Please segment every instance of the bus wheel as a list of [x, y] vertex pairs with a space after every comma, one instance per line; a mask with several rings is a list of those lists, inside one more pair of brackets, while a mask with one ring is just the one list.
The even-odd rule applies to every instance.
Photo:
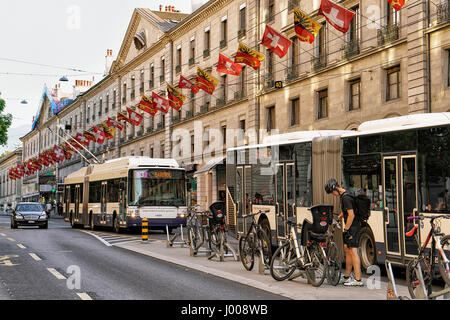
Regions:
[[374, 238], [372, 233], [369, 227], [363, 227], [360, 232], [359, 239], [360, 257], [361, 261], [361, 265], [364, 270], [367, 270], [368, 267], [377, 263], [376, 256], [376, 247]]
[[70, 217], [70, 222], [71, 226], [73, 229], [77, 228], [77, 225], [75, 223], [73, 214], [71, 214]]
[[114, 232], [119, 234], [122, 233], [122, 229], [120, 227], [119, 220], [119, 216], [117, 215], [116, 214], [114, 218], [113, 222], [114, 220], [114, 224], [113, 226]]

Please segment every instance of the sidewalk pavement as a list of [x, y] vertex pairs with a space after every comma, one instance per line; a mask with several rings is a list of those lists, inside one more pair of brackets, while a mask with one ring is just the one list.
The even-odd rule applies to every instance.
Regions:
[[[204, 253], [200, 253], [194, 257], [190, 256], [190, 249], [186, 246], [183, 248], [178, 245], [167, 249], [166, 241], [160, 241], [138, 242], [132, 242], [116, 244], [115, 246], [146, 255], [151, 257], [210, 274], [286, 297], [291, 299], [300, 300], [386, 300], [388, 282], [381, 282], [380, 289], [369, 289], [366, 284], [364, 287], [345, 287], [342, 285], [334, 286], [328, 285], [326, 279], [321, 287], [316, 288], [307, 283], [306, 278], [301, 277], [291, 280], [287, 280], [279, 282], [272, 278], [269, 270], [266, 270], [264, 275], [258, 273], [258, 260], [255, 261], [255, 265], [252, 271], [247, 271], [243, 266], [240, 260], [234, 262], [233, 258], [227, 258], [221, 263], [216, 257], [209, 261]], [[410, 297], [406, 285], [398, 285], [399, 295]], [[231, 245], [235, 248], [238, 253], [236, 239], [230, 239]], [[362, 278], [365, 284], [367, 279]], [[296, 271], [293, 275], [301, 273]]]

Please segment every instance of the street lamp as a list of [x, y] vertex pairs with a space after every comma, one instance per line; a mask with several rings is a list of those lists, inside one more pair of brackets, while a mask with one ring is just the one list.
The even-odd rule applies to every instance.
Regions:
[[69, 81], [67, 77], [66, 76], [62, 76], [59, 80], [59, 81], [64, 82], [68, 82]]
[[19, 103], [24, 104], [28, 104], [27, 100], [25, 99], [24, 99]]

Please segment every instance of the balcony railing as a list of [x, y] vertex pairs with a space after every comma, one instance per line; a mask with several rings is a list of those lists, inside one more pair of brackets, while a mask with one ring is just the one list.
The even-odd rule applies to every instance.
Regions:
[[359, 54], [360, 50], [359, 44], [358, 40], [353, 40], [346, 42], [342, 47], [342, 59], [348, 59]]
[[128, 139], [129, 141], [134, 139], [134, 133], [128, 135]]
[[216, 100], [216, 107], [222, 107], [226, 105], [226, 99], [224, 98], [220, 98]]
[[265, 88], [266, 89], [270, 89], [274, 87], [275, 87], [275, 80], [273, 79], [273, 75], [271, 74], [266, 74], [264, 82]]
[[298, 67], [296, 66], [292, 67], [288, 67], [286, 70], [286, 81], [288, 82], [294, 80], [294, 79], [298, 78], [299, 74], [298, 71]]
[[312, 71], [314, 72], [319, 70], [325, 67], [326, 67], [326, 57], [327, 56], [323, 55], [318, 57], [313, 57], [311, 61], [312, 62], [311, 67]]
[[162, 124], [161, 122], [157, 124], [157, 130], [162, 130], [164, 127], [163, 122]]
[[160, 75], [160, 82], [164, 82], [165, 78], [165, 76], [164, 75]]
[[121, 137], [119, 140], [120, 143], [124, 143], [125, 141], [125, 137]]
[[266, 13], [265, 22], [265, 23], [269, 23], [274, 21], [275, 19], [275, 15], [272, 13], [268, 13], [267, 15]]
[[190, 58], [189, 61], [189, 66], [191, 66], [195, 64], [195, 58]]
[[139, 137], [143, 135], [143, 130], [144, 132], [143, 128], [137, 131], [137, 136]]
[[294, 8], [299, 6], [299, 2], [301, 1], [297, 0], [290, 0], [288, 6], [288, 10], [290, 11], [294, 9]]
[[444, 23], [450, 20], [450, 7], [448, 2], [444, 2], [444, 3], [437, 4], [437, 20], [438, 24], [443, 23]]
[[181, 71], [181, 65], [177, 65], [175, 68], [176, 73], [180, 73]]
[[246, 30], [244, 27], [242, 30], [241, 28], [238, 32], [238, 38], [240, 39], [246, 36]]
[[154, 86], [154, 84], [152, 80], [149, 80], [149, 88], [153, 88]]
[[237, 100], [235, 101], [240, 100], [245, 98], [245, 92], [243, 91], [236, 91], [234, 94], [234, 99]]
[[394, 25], [389, 25], [377, 30], [377, 41], [379, 46], [381, 46], [385, 44], [390, 43], [398, 39], [399, 39], [399, 26], [396, 24], [392, 24]]
[[205, 49], [203, 52], [203, 58], [206, 58], [210, 56], [210, 50], [209, 49]]
[[200, 113], [202, 114], [208, 112], [209, 108], [208, 105], [204, 105], [200, 107]]
[[193, 111], [189, 111], [191, 110], [187, 111], [186, 111], [185, 115], [185, 119], [189, 119], [193, 117]]
[[153, 127], [148, 127], [146, 130], [147, 133], [151, 133], [153, 131]]
[[225, 40], [221, 40], [220, 43], [220, 49], [221, 49], [227, 46], [227, 41]]
[[180, 122], [180, 116], [178, 115], [174, 115], [172, 119], [172, 121], [174, 124]]

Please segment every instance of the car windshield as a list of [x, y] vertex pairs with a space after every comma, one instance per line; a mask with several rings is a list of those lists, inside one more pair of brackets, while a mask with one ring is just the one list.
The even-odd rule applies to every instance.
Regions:
[[42, 208], [40, 204], [19, 204], [16, 209], [17, 211], [26, 212], [38, 212], [42, 211]]

